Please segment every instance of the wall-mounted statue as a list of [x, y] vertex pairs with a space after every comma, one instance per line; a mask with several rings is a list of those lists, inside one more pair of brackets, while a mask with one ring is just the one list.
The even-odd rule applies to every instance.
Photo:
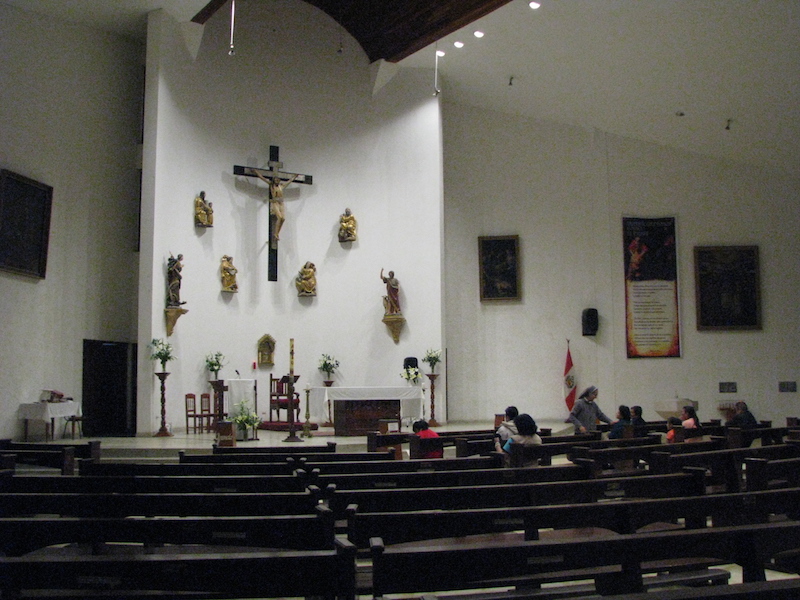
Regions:
[[221, 260], [220, 273], [223, 292], [238, 292], [238, 285], [236, 279], [236, 275], [238, 271], [232, 262], [233, 257], [228, 255], [224, 255]]
[[388, 272], [388, 277], [385, 277], [383, 269], [382, 268], [380, 276], [386, 287], [387, 295], [383, 297], [383, 301], [385, 310], [385, 314], [401, 314], [401, 310], [399, 298], [399, 281], [395, 278], [393, 270]]
[[295, 285], [297, 289], [299, 297], [310, 296], [316, 296], [316, 268], [313, 262], [308, 261], [303, 265], [295, 279]]
[[195, 199], [194, 205], [195, 215], [195, 226], [203, 228], [213, 227], [213, 207], [212, 203], [206, 200], [204, 191], [201, 191], [199, 195]]
[[357, 221], [349, 208], [346, 208], [344, 213], [340, 217], [340, 226], [338, 236], [339, 242], [351, 242], [357, 240]]
[[265, 366], [273, 366], [274, 364], [275, 339], [270, 334], [266, 334], [260, 338], [258, 342], [258, 364]]
[[183, 255], [179, 253], [176, 259], [170, 252], [170, 256], [167, 262], [167, 307], [178, 307], [186, 303], [180, 300], [181, 279], [182, 281]]

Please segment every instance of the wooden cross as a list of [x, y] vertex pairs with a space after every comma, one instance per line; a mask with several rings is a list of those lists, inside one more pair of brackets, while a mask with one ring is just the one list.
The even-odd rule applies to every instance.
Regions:
[[267, 169], [234, 165], [232, 174], [249, 177], [257, 177], [269, 185], [270, 203], [269, 241], [268, 281], [277, 281], [277, 252], [280, 230], [284, 220], [283, 189], [293, 182], [310, 185], [312, 184], [312, 176], [281, 171], [283, 164], [279, 159], [279, 146], [270, 146], [270, 158]]

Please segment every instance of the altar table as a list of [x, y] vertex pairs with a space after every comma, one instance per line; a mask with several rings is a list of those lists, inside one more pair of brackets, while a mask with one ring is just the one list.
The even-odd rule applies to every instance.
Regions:
[[78, 414], [80, 403], [73, 401], [65, 401], [63, 402], [38, 402], [21, 404], [18, 408], [18, 419], [24, 419], [24, 441], [28, 441], [28, 424], [30, 420], [44, 421], [45, 425], [45, 440], [48, 441], [55, 438], [55, 418], [66, 418]]
[[329, 387], [312, 389], [316, 400], [321, 400], [323, 411], [331, 410], [334, 414], [327, 417], [333, 421], [336, 436], [350, 436], [365, 435], [370, 431], [378, 431], [380, 419], [396, 419], [399, 423], [404, 416], [416, 419], [421, 418], [424, 398], [422, 387], [417, 386], [405, 387]]

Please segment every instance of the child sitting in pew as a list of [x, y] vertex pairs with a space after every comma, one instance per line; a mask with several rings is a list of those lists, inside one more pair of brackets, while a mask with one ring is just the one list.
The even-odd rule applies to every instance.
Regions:
[[[421, 419], [413, 423], [412, 428], [413, 432], [420, 438], [435, 438], [439, 437], [437, 433], [429, 428], [428, 424], [425, 420]], [[443, 458], [443, 449], [437, 449], [425, 453], [421, 458], [428, 459]]]

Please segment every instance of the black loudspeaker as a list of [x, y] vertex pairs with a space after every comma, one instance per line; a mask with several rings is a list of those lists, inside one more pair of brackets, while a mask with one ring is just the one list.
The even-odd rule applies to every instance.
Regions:
[[593, 336], [597, 334], [599, 323], [599, 318], [597, 309], [593, 308], [588, 308], [583, 310], [582, 315], [582, 334], [585, 336]]
[[404, 369], [406, 369], [410, 367], [417, 368], [418, 368], [418, 359], [415, 357], [408, 357], [404, 359], [403, 368]]

